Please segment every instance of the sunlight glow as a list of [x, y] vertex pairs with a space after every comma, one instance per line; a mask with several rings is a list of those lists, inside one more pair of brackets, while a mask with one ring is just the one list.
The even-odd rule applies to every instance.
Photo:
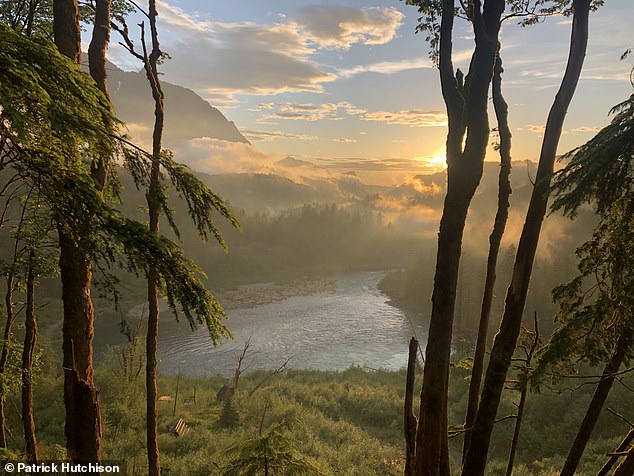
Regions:
[[440, 171], [446, 169], [446, 158], [443, 152], [438, 152], [432, 156], [419, 156], [415, 157], [415, 160], [420, 163], [424, 166], [436, 171]]

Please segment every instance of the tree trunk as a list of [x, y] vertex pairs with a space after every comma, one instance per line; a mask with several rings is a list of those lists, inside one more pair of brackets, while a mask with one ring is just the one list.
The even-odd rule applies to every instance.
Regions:
[[[441, 24], [439, 64], [443, 94], [447, 108], [449, 127], [447, 139], [447, 191], [440, 226], [430, 325], [429, 329], [421, 394], [421, 405], [416, 444], [416, 473], [421, 476], [438, 476], [441, 466], [444, 441], [447, 437], [446, 417], [447, 390], [457, 282], [464, 227], [470, 202], [481, 179], [489, 132], [487, 109], [488, 92], [496, 56], [501, 15], [504, 9], [504, 0], [487, 0], [481, 14], [479, 2], [474, 10], [476, 18], [473, 23], [476, 34], [476, 45], [463, 92], [460, 78], [454, 74], [451, 58], [451, 37], [453, 26], [454, 0], [444, 0]], [[466, 138], [464, 150], [462, 146], [465, 130]]]
[[25, 331], [24, 344], [22, 356], [22, 392], [21, 396], [22, 410], [22, 418], [24, 430], [26, 460], [31, 464], [36, 464], [38, 460], [35, 427], [33, 413], [32, 374], [33, 355], [35, 350], [38, 330], [35, 312], [35, 280], [32, 265], [30, 263], [27, 278], [27, 297], [25, 323]]
[[489, 238], [490, 245], [488, 257], [484, 291], [470, 383], [465, 422], [465, 430], [463, 448], [463, 461], [466, 455], [471, 435], [471, 431], [478, 405], [488, 334], [489, 322], [496, 278], [496, 270], [500, 246], [508, 217], [508, 211], [510, 206], [509, 199], [512, 190], [509, 178], [511, 170], [511, 133], [508, 123], [508, 106], [502, 94], [501, 87], [502, 62], [498, 52], [492, 83], [493, 101], [500, 139], [499, 148], [501, 163], [498, 190], [498, 205], [492, 232]]
[[[106, 53], [110, 38], [110, 8], [111, 0], [96, 0], [95, 7], [95, 15], [93, 32], [91, 42], [88, 51], [90, 73], [97, 86], [106, 96], [109, 100], [109, 95], [107, 87]], [[91, 174], [98, 188], [102, 190], [105, 186], [107, 179], [107, 163], [109, 159], [107, 152], [103, 157], [93, 158], [91, 166]]]
[[404, 476], [415, 476], [414, 470], [416, 447], [416, 426], [417, 422], [412, 410], [416, 367], [416, 356], [418, 349], [418, 341], [412, 336], [409, 346], [409, 352], [406, 381], [405, 399], [404, 406], [404, 433], [406, 446], [405, 455], [405, 467]]
[[67, 440], [68, 457], [72, 462], [85, 463], [100, 461], [101, 456], [101, 421], [99, 413], [98, 392], [93, 383], [92, 344], [94, 333], [94, 311], [90, 294], [90, 284], [92, 276], [90, 260], [87, 254], [74, 239], [60, 230], [59, 236], [60, 248], [60, 272], [61, 276], [64, 308], [63, 335], [64, 397], [66, 411], [65, 433]]
[[[615, 450], [614, 453], [618, 453], [623, 452], [627, 450], [634, 439], [634, 427], [632, 427], [628, 433], [619, 445]], [[597, 476], [607, 476], [610, 470], [618, 460], [618, 456], [612, 455], [600, 470], [597, 474]]]
[[[155, 105], [155, 119], [153, 133], [153, 139], [152, 162], [149, 189], [147, 195], [150, 231], [155, 234], [159, 235], [159, 218], [161, 206], [160, 159], [162, 151], [162, 136], [164, 124], [164, 98], [159, 79], [157, 64], [161, 54], [156, 25], [157, 10], [155, 0], [149, 0], [149, 16], [152, 46], [150, 56], [146, 58], [145, 65], [146, 75], [150, 84]], [[157, 421], [158, 417], [156, 371], [156, 360], [159, 325], [159, 300], [158, 289], [159, 277], [156, 269], [151, 267], [148, 274], [148, 300], [149, 304], [148, 325], [146, 349], [147, 436], [149, 476], [160, 476], [160, 464], [158, 442], [158, 428]]]
[[[10, 345], [12, 329], [15, 319], [13, 304], [14, 280], [12, 271], [7, 275], [6, 282], [7, 288], [5, 296], [5, 302], [7, 314], [7, 320], [5, 324], [3, 339], [2, 351], [0, 355], [0, 374], [4, 374], [10, 353]], [[4, 391], [0, 388], [0, 447], [7, 448], [6, 427], [5, 411], [4, 408], [5, 398]]]
[[591, 435], [597, 420], [601, 412], [615, 379], [614, 375], [619, 369], [626, 355], [631, 343], [631, 331], [627, 330], [619, 337], [613, 353], [603, 372], [602, 377], [596, 388], [583, 420], [570, 450], [563, 468], [561, 472], [561, 476], [573, 476], [575, 472]]
[[630, 476], [634, 474], [634, 445], [629, 451], [623, 460], [617, 468], [613, 474], [613, 476]]
[[81, 62], [81, 50], [80, 46], [81, 42], [79, 15], [78, 5], [77, 0], [53, 0], [53, 32], [55, 44], [60, 52], [64, 55], [68, 57], [74, 62], [78, 64]]
[[[94, 333], [94, 312], [90, 292], [92, 274], [90, 258], [84, 246], [60, 226], [59, 231], [60, 257], [60, 269], [64, 309], [63, 335], [64, 397], [66, 412], [65, 432], [67, 439], [68, 458], [73, 462], [84, 463], [100, 461], [101, 456], [101, 421], [99, 413], [98, 392], [93, 382], [92, 345]], [[81, 60], [79, 18], [77, 0], [54, 0], [53, 5], [54, 20], [53, 24], [55, 43], [61, 53], [77, 63]]]
[[511, 283], [507, 293], [505, 308], [499, 332], [494, 340], [479, 407], [475, 419], [463, 471], [464, 476], [483, 475], [485, 470], [490, 440], [506, 377], [519, 335], [529, 282], [542, 223], [546, 212], [550, 185], [554, 166], [555, 156], [566, 113], [575, 91], [585, 57], [588, 35], [589, 0], [574, 0], [574, 13], [569, 58], [563, 80], [548, 117], [540, 158], [537, 175], [518, 249]]

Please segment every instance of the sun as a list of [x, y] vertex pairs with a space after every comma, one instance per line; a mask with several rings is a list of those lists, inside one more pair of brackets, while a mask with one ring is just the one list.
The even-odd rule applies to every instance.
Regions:
[[446, 168], [446, 157], [443, 155], [436, 155], [434, 156], [426, 159], [427, 163], [431, 166], [433, 166], [441, 168]]

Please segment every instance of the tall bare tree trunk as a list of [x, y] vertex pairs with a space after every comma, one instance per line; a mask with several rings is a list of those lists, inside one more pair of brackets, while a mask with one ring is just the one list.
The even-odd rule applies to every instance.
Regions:
[[553, 173], [555, 157], [566, 113], [575, 91], [584, 61], [588, 37], [588, 24], [590, 0], [573, 0], [574, 12], [569, 58], [563, 80], [548, 116], [536, 179], [518, 249], [511, 283], [507, 293], [504, 313], [499, 331], [495, 338], [486, 375], [480, 403], [474, 423], [470, 442], [464, 464], [463, 475], [483, 475], [485, 470], [490, 440], [506, 377], [519, 335], [529, 282], [542, 224], [546, 212], [551, 180]]
[[614, 382], [614, 375], [619, 369], [626, 355], [631, 343], [631, 330], [625, 330], [618, 340], [613, 353], [609, 361], [605, 366], [602, 377], [596, 388], [583, 420], [578, 431], [563, 468], [561, 472], [561, 476], [572, 476], [574, 475], [592, 432]]
[[[110, 10], [111, 0], [96, 0], [95, 5], [95, 17], [92, 37], [88, 52], [89, 62], [89, 69], [91, 76], [101, 91], [109, 98], [107, 86], [106, 53], [110, 38]], [[103, 157], [94, 158], [91, 165], [91, 173], [95, 182], [100, 190], [104, 189], [107, 179], [107, 162], [109, 158], [107, 155]]]
[[[159, 220], [161, 205], [160, 160], [162, 150], [162, 136], [164, 124], [164, 96], [161, 88], [157, 66], [161, 54], [156, 23], [157, 12], [155, 0], [149, 0], [149, 14], [152, 48], [150, 55], [146, 58], [145, 65], [146, 75], [150, 84], [155, 105], [155, 119], [153, 133], [152, 163], [149, 189], [146, 196], [148, 205], [150, 232], [159, 235]], [[158, 271], [151, 266], [148, 275], [148, 296], [149, 308], [146, 347], [147, 439], [149, 476], [160, 476], [160, 464], [158, 442], [158, 417], [156, 371], [156, 361], [159, 324], [159, 299], [158, 288], [159, 280]]]
[[[62, 285], [62, 296], [64, 308], [63, 336], [64, 398], [66, 410], [65, 432], [67, 440], [68, 458], [72, 461], [82, 463], [99, 461], [101, 457], [101, 421], [99, 411], [98, 392], [93, 381], [92, 345], [94, 334], [94, 310], [90, 293], [92, 274], [91, 263], [86, 246], [70, 234], [60, 226], [59, 233], [60, 255], [60, 269]], [[62, 53], [78, 64], [81, 59], [79, 17], [77, 0], [53, 0], [55, 44]]]
[[28, 270], [26, 286], [27, 295], [25, 325], [25, 331], [24, 344], [22, 356], [22, 391], [21, 395], [22, 413], [22, 417], [24, 432], [26, 454], [26, 458], [29, 463], [34, 464], [38, 461], [35, 427], [33, 412], [32, 377], [32, 372], [33, 356], [36, 345], [38, 331], [35, 310], [35, 280], [32, 261], [34, 255], [31, 253], [30, 262]]
[[[9, 272], [6, 279], [7, 290], [5, 296], [5, 302], [7, 318], [4, 331], [2, 350], [0, 356], [0, 374], [4, 374], [10, 353], [10, 347], [12, 328], [15, 320], [15, 316], [13, 306], [14, 281], [13, 272]], [[0, 447], [7, 448], [5, 411], [4, 407], [5, 397], [4, 393], [0, 388]]]
[[501, 87], [502, 61], [498, 52], [492, 83], [493, 101], [497, 121], [500, 140], [499, 149], [501, 164], [498, 183], [498, 205], [492, 232], [489, 238], [490, 245], [488, 257], [484, 291], [470, 383], [465, 422], [465, 429], [463, 449], [463, 461], [466, 455], [471, 435], [471, 430], [477, 409], [482, 378], [491, 309], [496, 279], [496, 270], [500, 246], [507, 222], [511, 189], [509, 177], [511, 170], [511, 133], [508, 123], [508, 106], [502, 94]]
[[[423, 476], [437, 476], [442, 467], [446, 468], [442, 455], [447, 435], [446, 416], [447, 390], [457, 282], [464, 227], [470, 202], [481, 179], [489, 132], [487, 106], [489, 85], [492, 78], [497, 49], [501, 15], [504, 9], [504, 0], [486, 0], [483, 12], [479, 0], [474, 5], [474, 25], [476, 44], [469, 71], [463, 88], [461, 74], [455, 74], [451, 57], [454, 8], [454, 0], [444, 0], [442, 8], [439, 60], [442, 91], [447, 108], [449, 128], [447, 139], [447, 191], [440, 226], [430, 325], [429, 329], [421, 394], [421, 405], [416, 444], [416, 474]], [[462, 146], [465, 130], [466, 138], [464, 151]]]

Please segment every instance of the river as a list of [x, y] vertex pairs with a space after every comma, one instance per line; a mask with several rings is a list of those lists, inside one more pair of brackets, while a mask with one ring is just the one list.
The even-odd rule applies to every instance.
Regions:
[[[279, 301], [248, 308], [228, 309], [228, 324], [236, 340], [224, 342], [216, 348], [211, 345], [207, 329], [201, 328], [192, 333], [186, 323], [161, 325], [158, 345], [159, 359], [158, 368], [161, 373], [193, 376], [216, 375], [230, 376], [235, 368], [238, 355], [248, 338], [251, 345], [243, 366], [248, 370], [277, 368], [289, 359], [288, 368], [300, 369], [343, 370], [351, 366], [396, 370], [406, 366], [409, 339], [412, 335], [412, 324], [405, 312], [388, 304], [388, 298], [378, 288], [378, 284], [386, 272], [360, 272], [335, 277], [333, 287], [312, 294], [287, 297]], [[416, 332], [420, 339], [426, 332], [422, 325], [416, 325]], [[166, 311], [163, 318], [171, 320]]]

